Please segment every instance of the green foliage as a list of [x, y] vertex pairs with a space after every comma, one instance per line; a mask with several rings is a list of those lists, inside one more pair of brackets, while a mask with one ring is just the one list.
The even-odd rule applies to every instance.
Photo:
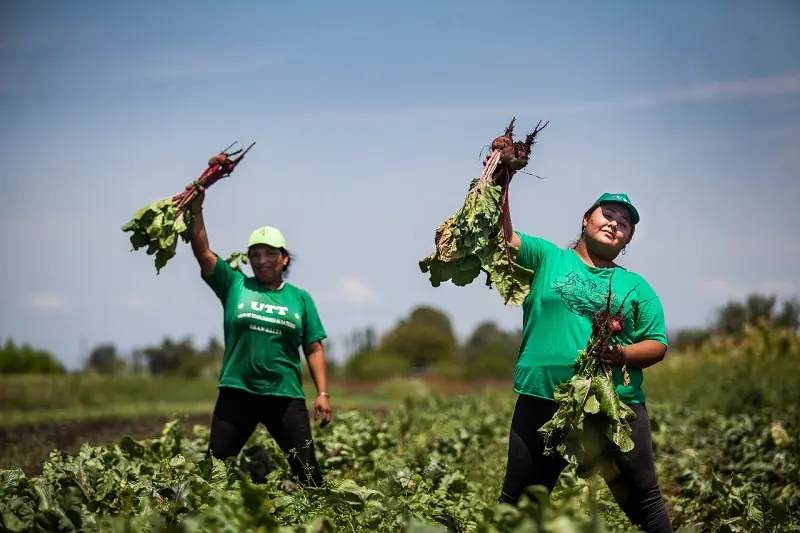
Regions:
[[216, 396], [215, 382], [210, 380], [193, 380], [178, 378], [152, 378], [140, 376], [107, 376], [78, 373], [62, 375], [47, 375], [5, 376], [0, 379], [0, 419], [8, 412], [30, 412], [60, 409], [79, 411], [79, 409], [129, 404], [158, 404], [203, 402], [210, 406]]
[[104, 375], [118, 375], [124, 373], [128, 363], [117, 354], [116, 346], [112, 344], [108, 343], [94, 347], [91, 352], [88, 359], [85, 363], [85, 370], [88, 372], [95, 372]]
[[613, 455], [616, 451], [629, 452], [634, 446], [630, 424], [636, 415], [628, 406], [621, 402], [610, 377], [605, 374], [597, 358], [582, 353], [577, 362], [579, 370], [570, 381], [557, 386], [554, 398], [559, 407], [551, 419], [538, 430], [545, 442], [545, 454], [551, 455], [557, 452], [569, 462], [576, 465], [579, 475], [586, 477], [599, 473], [613, 474]]
[[[533, 486], [518, 510], [496, 503], [505, 467], [508, 428], [514, 401], [510, 395], [486, 392], [462, 397], [446, 397], [402, 384], [408, 397], [382, 416], [351, 412], [339, 413], [332, 425], [324, 429], [313, 426], [316, 448], [326, 479], [326, 486], [310, 490], [287, 483], [290, 473], [284, 456], [262, 428], [247, 443], [263, 451], [277, 467], [258, 483], [252, 479], [253, 463], [242, 457], [223, 462], [205, 457], [209, 429], [201, 426], [186, 434], [177, 423], [169, 423], [158, 438], [136, 442], [128, 438], [103, 446], [84, 445], [76, 456], [53, 451], [39, 477], [26, 477], [19, 471], [0, 471], [0, 529], [11, 531], [149, 531], [153, 532], [246, 531], [449, 532], [501, 533], [510, 532], [634, 531], [600, 480], [595, 503], [590, 502], [590, 481], [577, 476], [574, 466], [566, 468], [552, 496]], [[800, 530], [789, 525], [800, 520], [800, 415], [796, 408], [727, 418], [714, 413], [652, 405], [651, 410], [658, 471], [675, 527], [693, 526], [697, 532], [748, 531], [779, 532]]]
[[465, 286], [473, 282], [483, 270], [487, 275], [487, 284], [494, 283], [506, 305], [520, 306], [530, 290], [530, 282], [533, 272], [517, 264], [513, 259], [517, 252], [508, 245], [503, 232], [501, 219], [502, 187], [488, 181], [480, 182], [477, 177], [471, 182], [470, 189], [461, 208], [438, 227], [435, 233], [435, 251], [419, 262], [421, 272], [429, 273], [429, 281], [433, 287], [439, 287], [443, 282], [450, 281], [457, 286]]
[[378, 380], [409, 376], [411, 375], [413, 370], [411, 360], [406, 357], [388, 352], [371, 350], [367, 351], [361, 351], [348, 359], [345, 365], [345, 371], [347, 376], [354, 379], [367, 380]]
[[232, 269], [242, 271], [242, 265], [248, 264], [249, 260], [246, 252], [235, 252], [225, 261], [230, 265]]
[[510, 332], [502, 330], [495, 322], [486, 321], [477, 325], [475, 329], [462, 347], [462, 357], [464, 361], [461, 365], [461, 377], [468, 379], [510, 379], [513, 375], [518, 350], [521, 340], [521, 330]]
[[436, 362], [456, 359], [458, 352], [458, 344], [449, 318], [440, 310], [427, 306], [421, 306], [413, 309], [409, 316], [400, 320], [383, 338], [379, 349], [384, 352], [396, 354], [407, 359], [414, 367], [427, 368]]
[[155, 255], [154, 261], [157, 273], [175, 256], [178, 240], [181, 239], [186, 243], [190, 242], [190, 234], [191, 214], [186, 209], [179, 213], [175, 200], [170, 196], [151, 203], [136, 212], [131, 220], [122, 227], [122, 232], [131, 232], [130, 241], [133, 251], [146, 247], [146, 255]]
[[721, 416], [713, 411], [689, 407], [652, 409], [653, 438], [659, 476], [662, 480], [674, 522], [698, 531], [755, 532], [777, 532], [800, 531], [800, 410], [795, 403], [778, 409], [763, 409], [755, 413]]
[[64, 367], [53, 354], [43, 350], [34, 349], [29, 344], [23, 344], [19, 347], [12, 339], [7, 339], [0, 349], [0, 375], [5, 374], [62, 374], [66, 372]]
[[135, 366], [141, 370], [153, 375], [168, 376], [177, 376], [190, 378], [199, 377], [214, 377], [218, 375], [220, 363], [224, 352], [224, 347], [217, 339], [212, 338], [204, 348], [197, 347], [189, 336], [178, 341], [168, 337], [163, 339], [160, 345], [152, 345], [136, 350], [134, 357], [139, 361]]
[[711, 337], [699, 346], [688, 351], [668, 355], [665, 361], [645, 371], [644, 390], [648, 397], [684, 406], [702, 406], [724, 414], [753, 413], [766, 408], [780, 408], [786, 405], [800, 405], [800, 373], [797, 369], [800, 358], [800, 334], [796, 331], [763, 323], [756, 326], [747, 326], [735, 336], [717, 335]]
[[739, 332], [746, 326], [754, 326], [760, 323], [768, 323], [780, 328], [797, 330], [800, 326], [800, 301], [796, 298], [784, 300], [780, 309], [777, 308], [778, 301], [775, 295], [750, 294], [743, 302], [730, 302], [718, 310], [711, 330], [720, 334], [735, 334]]
[[754, 293], [748, 296], [742, 301], [731, 301], [716, 310], [708, 327], [702, 328], [686, 328], [670, 334], [670, 344], [672, 351], [690, 350], [701, 347], [713, 337], [728, 336], [735, 336], [749, 327], [771, 326], [778, 329], [794, 331], [800, 330], [800, 301], [796, 297], [784, 300], [779, 305], [777, 296]]

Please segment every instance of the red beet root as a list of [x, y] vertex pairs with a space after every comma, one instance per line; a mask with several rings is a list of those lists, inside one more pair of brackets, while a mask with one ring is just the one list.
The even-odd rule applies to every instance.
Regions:
[[[182, 211], [195, 196], [198, 187], [202, 187], [206, 189], [221, 179], [231, 174], [235, 168], [244, 157], [249, 150], [255, 145], [254, 141], [247, 149], [226, 153], [227, 148], [217, 155], [210, 158], [208, 162], [208, 167], [200, 177], [192, 183], [186, 187], [186, 190], [174, 196], [172, 201], [176, 202], [178, 213]], [[239, 154], [237, 158], [230, 157]]]
[[494, 153], [499, 153], [499, 161], [490, 178], [492, 182], [505, 188], [511, 180], [516, 172], [524, 168], [529, 163], [531, 151], [537, 135], [548, 125], [549, 121], [543, 125], [539, 122], [533, 132], [529, 133], [523, 141], [513, 141], [513, 135], [515, 119], [513, 117], [504, 134], [494, 139], [491, 146], [493, 153], [488, 156], [484, 164], [488, 163]]

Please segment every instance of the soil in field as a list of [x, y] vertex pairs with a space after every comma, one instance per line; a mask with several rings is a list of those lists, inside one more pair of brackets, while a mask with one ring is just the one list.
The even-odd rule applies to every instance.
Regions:
[[[13, 469], [20, 468], [29, 476], [41, 474], [42, 464], [55, 448], [72, 454], [77, 453], [84, 442], [94, 445], [100, 445], [118, 441], [125, 436], [140, 439], [157, 437], [166, 423], [174, 417], [159, 416], [127, 419], [121, 418], [110, 418], [81, 421], [32, 423], [9, 426], [0, 426], [0, 469]], [[187, 415], [180, 418], [181, 423], [188, 431], [196, 424], [210, 425], [211, 412], [199, 414]]]

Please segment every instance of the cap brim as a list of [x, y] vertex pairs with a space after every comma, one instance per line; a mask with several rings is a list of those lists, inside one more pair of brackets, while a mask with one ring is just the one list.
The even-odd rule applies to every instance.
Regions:
[[593, 209], [601, 205], [606, 204], [614, 204], [622, 206], [628, 210], [631, 215], [633, 225], [639, 224], [640, 220], [640, 216], [638, 210], [631, 204], [615, 200], [602, 200], [594, 205]]

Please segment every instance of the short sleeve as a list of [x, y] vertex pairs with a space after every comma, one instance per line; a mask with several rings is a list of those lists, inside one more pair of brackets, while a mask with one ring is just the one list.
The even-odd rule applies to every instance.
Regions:
[[540, 265], [544, 257], [551, 249], [555, 249], [555, 245], [547, 240], [517, 231], [516, 233], [520, 238], [521, 244], [518, 256], [518, 261], [521, 266], [531, 270], [536, 270]]
[[660, 299], [650, 286], [643, 281], [638, 292], [638, 308], [635, 314], [635, 324], [634, 329], [633, 342], [636, 343], [646, 340], [653, 340], [668, 346], [664, 310]]
[[228, 264], [228, 262], [217, 255], [215, 267], [211, 275], [207, 277], [200, 275], [206, 283], [214, 292], [220, 300], [224, 304], [231, 288], [238, 278], [244, 275], [242, 272], [234, 269]]
[[313, 299], [309, 294], [304, 292], [303, 294], [304, 304], [303, 335], [303, 343], [304, 345], [323, 340], [327, 338], [327, 334], [320, 318], [317, 308]]

